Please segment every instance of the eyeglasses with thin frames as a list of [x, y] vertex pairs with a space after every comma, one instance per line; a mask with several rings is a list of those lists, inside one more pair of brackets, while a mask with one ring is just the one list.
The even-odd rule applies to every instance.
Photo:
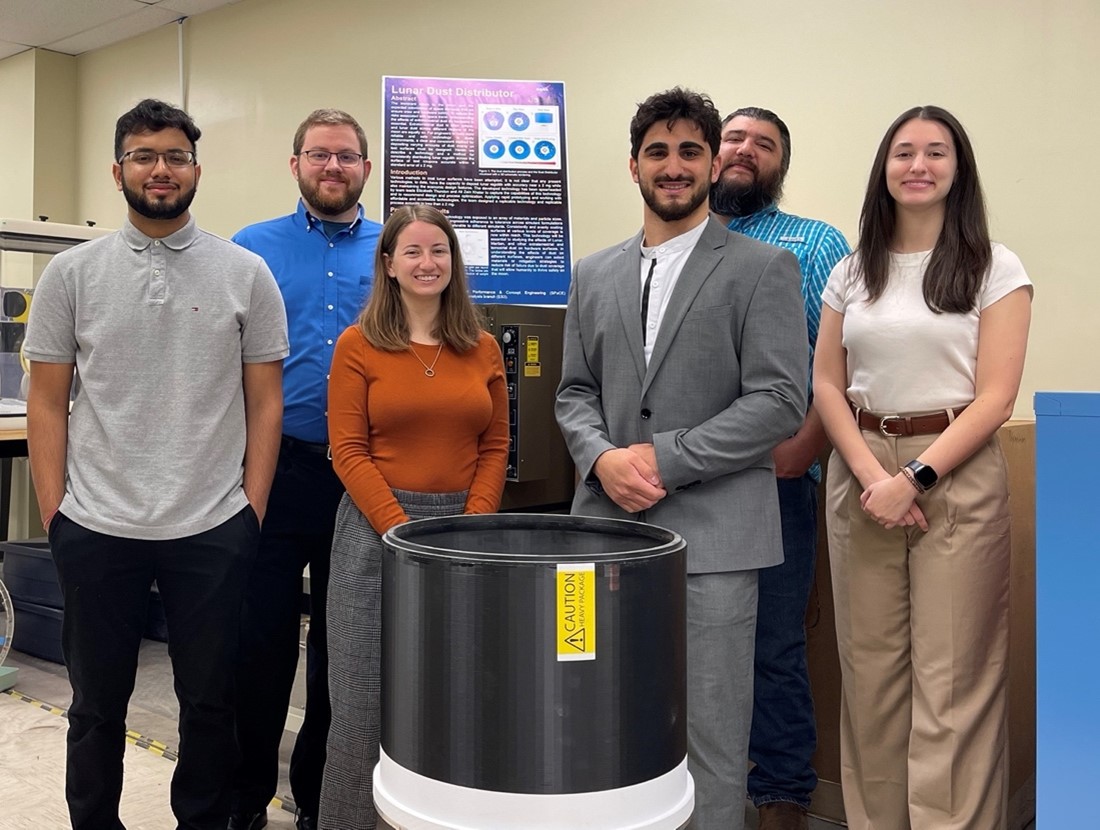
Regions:
[[343, 167], [351, 167], [359, 165], [364, 157], [362, 154], [351, 152], [340, 152], [334, 153], [326, 150], [316, 149], [304, 150], [299, 154], [305, 157], [312, 164], [319, 166], [327, 165], [331, 157], [335, 156], [339, 165]]
[[143, 167], [155, 165], [159, 159], [163, 158], [166, 165], [173, 168], [181, 168], [190, 166], [197, 160], [194, 151], [180, 150], [171, 150], [164, 152], [157, 152], [150, 150], [138, 149], [124, 153], [117, 162], [121, 165], [124, 160], [128, 160], [134, 165]]

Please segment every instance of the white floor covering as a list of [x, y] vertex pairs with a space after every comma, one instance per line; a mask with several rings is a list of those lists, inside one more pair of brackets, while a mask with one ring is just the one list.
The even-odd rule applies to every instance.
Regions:
[[[5, 664], [18, 666], [20, 674], [14, 690], [0, 693], [0, 830], [63, 830], [70, 827], [64, 795], [65, 736], [68, 724], [63, 712], [72, 699], [63, 668], [13, 651]], [[169, 805], [170, 782], [175, 766], [173, 759], [177, 736], [175, 699], [170, 686], [170, 672], [166, 673], [167, 656], [164, 644], [147, 641], [142, 646], [142, 662], [129, 716], [130, 737], [126, 746], [124, 784], [120, 813], [127, 830], [169, 830], [177, 826]], [[269, 829], [284, 830], [294, 827], [293, 816], [276, 802], [269, 809]], [[287, 792], [284, 766], [280, 792]], [[293, 741], [293, 734], [286, 733], [287, 745]]]

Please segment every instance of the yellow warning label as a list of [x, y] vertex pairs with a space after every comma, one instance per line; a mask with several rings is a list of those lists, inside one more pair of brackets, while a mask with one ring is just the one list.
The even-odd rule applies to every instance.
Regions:
[[594, 563], [579, 564], [558, 564], [557, 569], [557, 638], [556, 649], [558, 661], [594, 660], [596, 656], [596, 633], [595, 570]]
[[541, 377], [541, 364], [535, 363], [536, 364], [526, 363], [524, 366], [524, 377]]
[[526, 363], [540, 363], [539, 336], [528, 336], [526, 340]]

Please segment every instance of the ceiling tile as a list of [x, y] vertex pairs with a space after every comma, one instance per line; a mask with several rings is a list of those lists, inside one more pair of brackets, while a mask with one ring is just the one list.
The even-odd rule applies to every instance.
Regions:
[[0, 32], [4, 33], [0, 45], [0, 59], [22, 52], [31, 47], [43, 47], [73, 55], [100, 48], [143, 33], [181, 17], [191, 17], [241, 0], [0, 0]]
[[138, 0], [102, 0], [74, 2], [70, 0], [0, 0], [0, 23], [6, 41], [20, 43], [32, 46], [41, 46], [75, 35], [92, 27], [97, 27], [148, 7]]
[[158, 27], [172, 22], [180, 16], [176, 11], [155, 6], [142, 5], [142, 10], [119, 19], [89, 29], [71, 37], [45, 44], [46, 48], [67, 54], [75, 55], [101, 48], [150, 31]]
[[161, 8], [171, 9], [180, 16], [192, 16], [224, 6], [240, 2], [240, 0], [161, 0], [156, 4]]

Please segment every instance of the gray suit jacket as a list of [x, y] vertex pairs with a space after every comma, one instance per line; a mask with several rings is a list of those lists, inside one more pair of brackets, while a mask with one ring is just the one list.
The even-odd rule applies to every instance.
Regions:
[[[679, 277], [657, 335], [648, 369], [644, 358], [640, 312], [640, 234], [622, 244], [581, 259], [574, 268], [566, 318], [562, 381], [557, 394], [556, 416], [582, 480], [573, 502], [573, 514], [637, 519], [681, 533], [688, 545], [689, 573], [736, 571], [770, 566], [782, 562], [780, 518], [771, 449], [799, 428], [806, 411], [807, 386], [806, 331], [798, 262], [792, 253], [728, 231], [711, 218]], [[604, 494], [592, 470], [597, 457], [607, 450], [637, 443], [653, 443], [667, 496], [643, 514], [627, 515]]]

